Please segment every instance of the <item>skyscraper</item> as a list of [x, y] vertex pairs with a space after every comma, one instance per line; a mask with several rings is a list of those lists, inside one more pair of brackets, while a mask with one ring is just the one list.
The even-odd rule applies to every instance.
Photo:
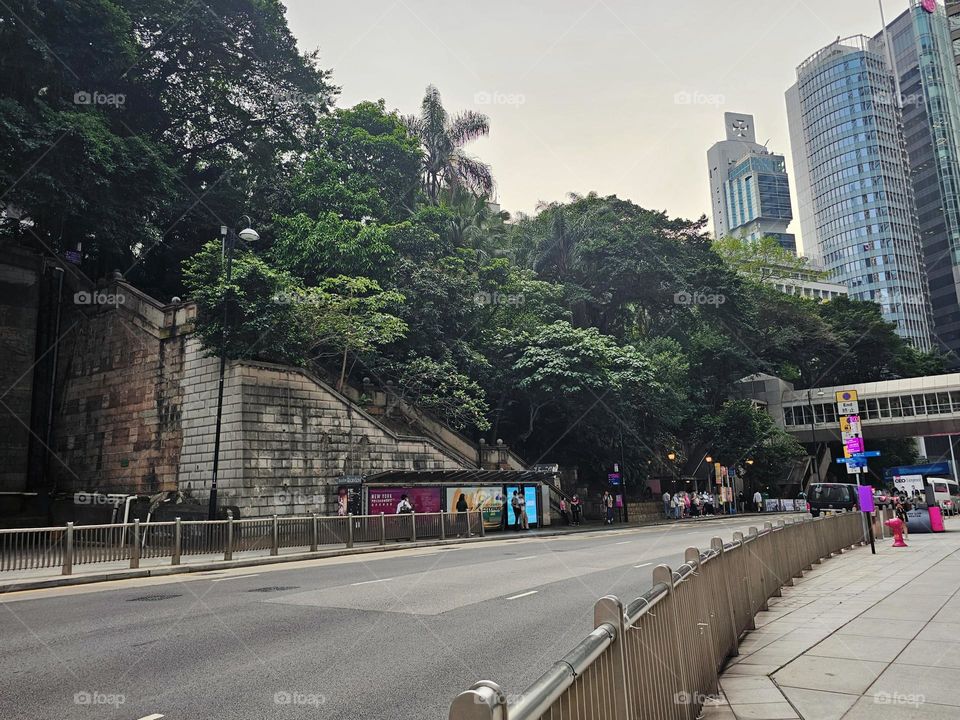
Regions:
[[788, 177], [786, 172], [784, 156], [772, 153], [763, 145], [757, 144], [753, 116], [736, 113], [725, 113], [726, 139], [715, 144], [707, 152], [715, 237], [733, 236], [756, 240], [764, 236], [773, 236], [788, 250], [796, 252], [795, 236], [786, 232], [792, 217]]
[[797, 68], [797, 84], [786, 92], [795, 164], [803, 168], [805, 187], [799, 196], [808, 198], [810, 204], [800, 210], [808, 215], [802, 222], [805, 247], [811, 242], [806, 229], [812, 225], [819, 256], [833, 280], [847, 286], [852, 298], [877, 302], [884, 318], [896, 324], [898, 334], [923, 350], [932, 346], [928, 288], [922, 258], [921, 243], [899, 108], [891, 99], [896, 97], [895, 83], [882, 44], [861, 35], [835, 41], [812, 55]]
[[[898, 75], [906, 150], [909, 160], [932, 308], [934, 340], [940, 349], [951, 354], [952, 365], [960, 359], [960, 88], [947, 16], [943, 8], [935, 5], [933, 13], [915, 3], [912, 9], [903, 13], [887, 26], [886, 34], [893, 52], [893, 65]], [[875, 42], [882, 42], [885, 36], [881, 33], [875, 37]]]

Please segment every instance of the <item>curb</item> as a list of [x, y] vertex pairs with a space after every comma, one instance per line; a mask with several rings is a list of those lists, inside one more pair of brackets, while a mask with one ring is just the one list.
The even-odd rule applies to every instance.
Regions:
[[[122, 569], [82, 575], [71, 575], [0, 582], [0, 595], [23, 591], [84, 585], [119, 580], [164, 576], [227, 569], [272, 565], [290, 562], [380, 553], [388, 551], [448, 546], [525, 537], [529, 538], [552, 537], [644, 527], [654, 527], [663, 525], [700, 523], [715, 520], [758, 516], [753, 514], [665, 521], [639, 524], [616, 523], [612, 525], [585, 526], [574, 529], [562, 529], [525, 534], [508, 531], [491, 535], [462, 538], [399, 543], [286, 554], [277, 556], [255, 557], [226, 561], [222, 560], [184, 565], [168, 565], [139, 569]], [[771, 515], [782, 513], [765, 513]]]

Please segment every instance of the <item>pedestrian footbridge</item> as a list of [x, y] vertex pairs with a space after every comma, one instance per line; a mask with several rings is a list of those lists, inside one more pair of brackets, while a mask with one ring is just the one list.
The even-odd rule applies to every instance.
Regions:
[[792, 384], [774, 376], [763, 374], [752, 375], [740, 381], [741, 397], [750, 399], [765, 407], [777, 424], [802, 443], [840, 441], [840, 432], [835, 392], [852, 389], [857, 392], [862, 431], [865, 440], [896, 437], [915, 437], [960, 434], [960, 373], [949, 374], [797, 390]]

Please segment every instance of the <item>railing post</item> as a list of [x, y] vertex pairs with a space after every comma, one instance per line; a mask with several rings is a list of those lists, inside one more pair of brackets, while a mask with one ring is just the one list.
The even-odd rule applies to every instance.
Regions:
[[466, 514], [467, 534], [468, 538], [472, 537], [472, 530], [470, 518], [470, 514], [469, 510]]
[[348, 548], [352, 548], [354, 544], [354, 517], [352, 513], [349, 513], [347, 517], [348, 519], [347, 547]]
[[224, 560], [232, 560], [234, 541], [234, 519], [232, 510], [227, 510], [226, 540], [225, 543]]
[[416, 523], [416, 512], [412, 511], [410, 514], [411, 520], [411, 542], [417, 542]]
[[385, 515], [382, 511], [380, 514], [380, 545], [385, 545], [386, 541], [385, 519]]
[[279, 522], [278, 517], [275, 513], [272, 517], [271, 546], [270, 555], [274, 556], [278, 555], [279, 547]]
[[594, 608], [594, 627], [598, 628], [606, 624], [612, 626], [615, 632], [613, 642], [607, 652], [612, 655], [610, 692], [613, 696], [613, 713], [604, 717], [612, 720], [629, 720], [634, 717], [631, 707], [629, 691], [630, 685], [630, 673], [626, 662], [625, 647], [626, 629], [624, 607], [620, 600], [614, 596], [606, 596], [597, 601]]
[[312, 552], [316, 552], [318, 548], [318, 519], [316, 513], [311, 513], [311, 534], [310, 549]]
[[[676, 693], [672, 699], [675, 704], [682, 698], [687, 698], [692, 708], [692, 702], [696, 688], [691, 688], [688, 680], [687, 655], [692, 649], [683, 646], [673, 581], [673, 570], [667, 565], [662, 564], [655, 567], [652, 574], [653, 585], [662, 584], [667, 588], [668, 593], [662, 602], [664, 612], [669, 613], [671, 620], [667, 640], [671, 647], [660, 649], [664, 665], [671, 671], [667, 674], [673, 677], [677, 683], [675, 687]], [[690, 708], [680, 708], [680, 717], [690, 716]]]
[[68, 575], [72, 574], [72, 570], [74, 555], [74, 522], [67, 522], [66, 527], [64, 545], [62, 575]]
[[441, 510], [440, 517], [440, 530], [439, 534], [440, 536], [440, 540], [446, 540], [446, 511]]
[[140, 538], [141, 532], [139, 519], [134, 519], [133, 524], [133, 531], [132, 544], [130, 556], [130, 568], [135, 569], [139, 568], [140, 556]]
[[483, 517], [482, 510], [477, 511], [479, 526], [479, 534], [481, 537], [485, 537], [485, 529], [483, 521]]
[[175, 518], [174, 535], [174, 544], [171, 561], [171, 565], [179, 565], [181, 560], [182, 538], [181, 518]]
[[448, 720], [507, 720], [507, 706], [505, 696], [499, 685], [488, 681], [482, 681], [472, 686], [472, 688], [457, 695], [450, 707]]
[[743, 576], [739, 579], [742, 584], [745, 598], [748, 608], [746, 615], [747, 620], [744, 630], [754, 630], [756, 629], [751, 586], [749, 579], [750, 569], [749, 559], [743, 532], [734, 532], [733, 539], [739, 546], [738, 552], [740, 565], [743, 570]]
[[711, 540], [711, 549], [717, 553], [717, 558], [711, 562], [719, 563], [718, 577], [722, 577], [723, 591], [727, 609], [727, 618], [731, 628], [732, 646], [728, 649], [731, 656], [739, 656], [739, 641], [735, 611], [730, 586], [730, 578], [729, 559], [725, 555], [723, 539], [714, 536]]

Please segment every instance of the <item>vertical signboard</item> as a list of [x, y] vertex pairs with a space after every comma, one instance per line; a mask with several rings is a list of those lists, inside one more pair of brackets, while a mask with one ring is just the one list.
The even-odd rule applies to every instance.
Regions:
[[836, 392], [835, 397], [843, 445], [844, 458], [850, 459], [846, 464], [848, 474], [859, 474], [864, 471], [866, 464], [865, 458], [858, 457], [865, 451], [860, 422], [858, 396], [856, 390], [842, 390]]

